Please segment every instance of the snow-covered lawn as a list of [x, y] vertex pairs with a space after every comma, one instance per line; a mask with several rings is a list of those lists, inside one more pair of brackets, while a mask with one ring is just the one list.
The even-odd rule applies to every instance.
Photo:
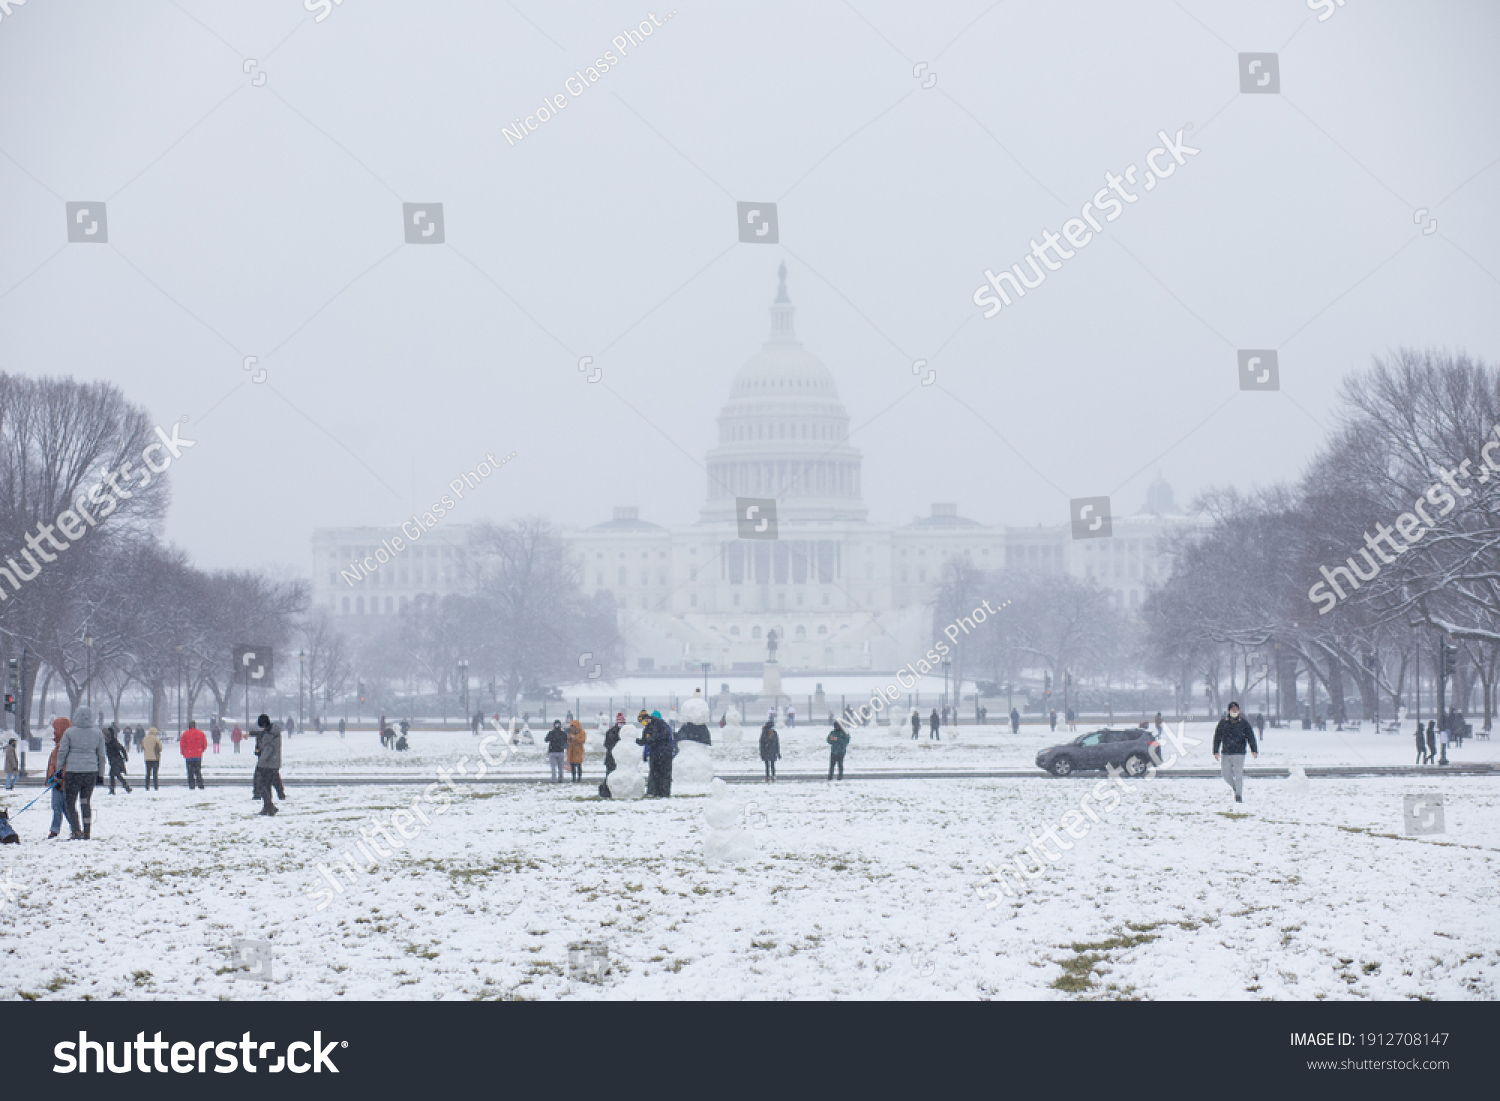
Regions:
[[[986, 998], [1496, 998], [1499, 990], [1500, 783], [1489, 777], [1315, 779], [1301, 795], [1288, 780], [1250, 780], [1241, 807], [1219, 779], [1132, 780], [1122, 802], [1017, 897], [989, 910], [978, 894], [987, 862], [999, 863], [1075, 805], [1097, 779], [904, 779], [733, 786], [760, 856], [739, 866], [704, 864], [702, 795], [631, 803], [597, 800], [598, 758], [592, 754], [584, 785], [475, 785], [339, 896], [326, 891], [318, 868], [358, 841], [357, 827], [412, 802], [417, 786], [293, 787], [277, 818], [257, 817], [246, 786], [96, 796], [95, 841], [43, 843], [43, 803], [16, 821], [26, 842], [0, 850], [0, 998]], [[966, 737], [931, 749], [855, 743], [848, 765], [945, 756], [978, 767], [1027, 760], [1038, 742], [1008, 746], [999, 734], [987, 748]], [[289, 979], [274, 986], [232, 977], [230, 938], [269, 940]], [[1402, 794], [1445, 794], [1446, 833], [1413, 839], [1402, 835]], [[607, 940], [614, 967], [601, 986], [568, 978], [569, 943]], [[432, 735], [423, 757], [406, 755], [398, 767], [429, 771], [475, 746], [469, 735]], [[339, 750], [302, 735], [290, 743], [285, 775], [338, 759]], [[823, 765], [816, 729], [792, 735], [785, 765]], [[1334, 736], [1295, 733], [1276, 739], [1259, 763], [1277, 763], [1278, 745], [1327, 746]], [[345, 749], [358, 772], [393, 759], [373, 745]], [[1367, 734], [1353, 750], [1367, 758], [1409, 739]]]
[[[1083, 724], [1071, 735], [1063, 723], [1055, 734], [1042, 725], [1023, 725], [1017, 736], [1006, 726], [945, 728], [943, 741], [932, 741], [925, 726], [920, 740], [912, 741], [909, 728], [872, 727], [854, 731], [847, 764], [850, 769], [973, 769], [1034, 769], [1036, 751], [1099, 728], [1103, 724]], [[383, 749], [373, 731], [297, 735], [283, 741], [283, 777], [289, 780], [346, 776], [432, 778], [439, 767], [453, 767], [464, 754], [477, 762], [480, 740], [466, 731], [430, 731], [413, 728], [406, 753]], [[1367, 723], [1362, 730], [1332, 731], [1268, 730], [1259, 760], [1246, 762], [1253, 767], [1303, 765], [1411, 765], [1416, 757], [1413, 739], [1405, 726], [1399, 734], [1378, 733]], [[799, 725], [794, 729], [779, 728], [784, 770], [827, 769], [826, 725]], [[722, 730], [714, 726], [715, 758], [722, 772], [760, 774], [757, 746], [758, 728], [745, 727], [739, 744], [724, 744]], [[507, 775], [547, 777], [543, 727], [533, 727], [534, 745], [521, 745], [503, 767], [489, 771]], [[219, 754], [206, 753], [203, 768], [206, 777], [243, 777], [247, 787], [255, 759], [249, 742], [236, 756], [226, 740]], [[1200, 741], [1182, 759], [1184, 767], [1211, 767], [1212, 724], [1197, 723], [1186, 725], [1186, 736]], [[1454, 763], [1500, 763], [1500, 741], [1469, 740], [1449, 753]], [[589, 727], [585, 769], [595, 785], [602, 776], [603, 735]], [[171, 780], [186, 775], [175, 741], [166, 747], [163, 772]], [[134, 784], [143, 770], [133, 750], [129, 775]], [[486, 726], [483, 737], [495, 733]]]

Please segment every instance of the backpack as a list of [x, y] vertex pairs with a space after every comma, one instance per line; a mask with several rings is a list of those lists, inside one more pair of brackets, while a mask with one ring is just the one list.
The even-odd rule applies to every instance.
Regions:
[[6, 812], [0, 810], [0, 844], [20, 844], [20, 837], [10, 824]]

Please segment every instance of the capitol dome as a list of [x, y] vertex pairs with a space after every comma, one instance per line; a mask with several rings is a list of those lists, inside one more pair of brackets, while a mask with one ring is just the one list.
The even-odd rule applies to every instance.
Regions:
[[794, 310], [786, 290], [786, 266], [780, 265], [778, 293], [770, 308], [771, 328], [763, 348], [740, 368], [732, 382], [729, 399], [718, 417], [718, 445], [707, 454], [708, 492], [701, 519], [714, 522], [735, 519], [735, 497], [768, 497], [777, 499], [779, 520], [864, 520], [867, 514], [861, 498], [861, 453], [847, 443], [849, 420], [830, 370], [795, 339]]

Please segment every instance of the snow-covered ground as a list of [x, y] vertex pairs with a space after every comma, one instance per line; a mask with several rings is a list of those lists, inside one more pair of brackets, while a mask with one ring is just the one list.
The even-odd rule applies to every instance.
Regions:
[[[412, 802], [415, 785], [293, 787], [277, 818], [257, 817], [246, 786], [96, 796], [95, 841], [43, 843], [45, 801], [15, 820], [25, 843], [0, 849], [0, 998], [1072, 998], [1487, 998], [1500, 995], [1500, 924], [1495, 920], [1500, 850], [1500, 778], [1445, 775], [1315, 779], [1303, 789], [1288, 780], [1250, 779], [1242, 806], [1219, 779], [1132, 780], [1122, 802], [1017, 895], [989, 909], [980, 894], [988, 862], [1000, 863], [1074, 807], [1098, 779], [904, 779], [732, 786], [760, 855], [739, 865], [704, 862], [702, 795], [627, 804], [597, 799], [598, 743], [592, 739], [584, 785], [472, 785], [446, 813], [408, 828], [411, 838], [335, 895], [318, 869], [359, 841], [357, 828]], [[297, 736], [288, 744], [284, 774], [435, 770], [474, 750], [469, 734], [417, 735], [417, 752], [394, 756], [366, 735]], [[1049, 737], [1024, 727], [1021, 738], [964, 728], [956, 743], [856, 735], [848, 766], [1022, 766]], [[1259, 763], [1408, 763], [1407, 738], [1372, 733], [1275, 732]], [[272, 985], [232, 977], [229, 941], [236, 936], [268, 941], [288, 979]], [[1414, 838], [1403, 835], [1402, 795], [1444, 794], [1445, 833]], [[601, 986], [568, 977], [569, 943], [607, 941], [614, 967]], [[783, 770], [826, 766], [819, 728], [783, 733]], [[204, 769], [210, 776], [248, 770], [252, 758], [225, 750]], [[545, 776], [540, 747], [526, 748], [515, 767]], [[1489, 742], [1469, 742], [1459, 760], [1496, 759]], [[750, 745], [721, 750], [733, 767], [752, 767]], [[1211, 763], [1205, 741], [1187, 763]]]
[[[1055, 735], [1044, 725], [1023, 725], [1017, 736], [1006, 726], [945, 728], [943, 741], [932, 741], [924, 724], [920, 740], [912, 741], [910, 728], [872, 727], [854, 731], [847, 761], [849, 769], [974, 769], [1034, 769], [1036, 751], [1098, 728], [1100, 724], [1083, 724], [1071, 735], [1062, 723]], [[287, 780], [346, 776], [432, 778], [439, 767], [451, 767], [465, 754], [475, 761], [480, 740], [466, 731], [426, 731], [413, 728], [406, 753], [382, 749], [374, 731], [349, 732], [342, 741], [336, 733], [300, 734], [283, 741], [283, 775]], [[1291, 765], [1410, 765], [1416, 757], [1413, 739], [1404, 727], [1400, 735], [1377, 732], [1366, 723], [1362, 730], [1333, 731], [1267, 730], [1259, 760], [1247, 762], [1255, 767], [1287, 767]], [[827, 768], [826, 725], [800, 724], [794, 729], [778, 726], [785, 770]], [[739, 744], [725, 744], [721, 728], [712, 727], [716, 760], [725, 773], [759, 774], [758, 726], [745, 726]], [[226, 738], [219, 754], [208, 753], [203, 760], [205, 777], [243, 776], [247, 787], [255, 759], [248, 741], [236, 756]], [[490, 771], [505, 775], [548, 775], [542, 726], [533, 727], [534, 745], [520, 745], [505, 766]], [[1187, 724], [1185, 736], [1201, 741], [1181, 759], [1185, 767], [1211, 767], [1212, 724]], [[1454, 763], [1500, 763], [1500, 741], [1467, 740], [1462, 748], [1449, 748]], [[585, 771], [597, 783], [602, 776], [602, 734], [589, 726]], [[175, 741], [166, 747], [164, 774], [179, 779], [186, 773]], [[141, 767], [133, 751], [130, 765], [132, 781], [140, 777]]]

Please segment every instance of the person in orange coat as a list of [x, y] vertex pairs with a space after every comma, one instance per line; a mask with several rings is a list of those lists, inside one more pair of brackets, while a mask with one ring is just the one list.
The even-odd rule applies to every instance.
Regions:
[[64, 733], [71, 726], [71, 720], [66, 717], [53, 718], [54, 744], [47, 766], [47, 778], [52, 783], [51, 796], [52, 819], [47, 839], [56, 839], [65, 814], [66, 803], [65, 790], [65, 775], [58, 771], [57, 760], [58, 748]]
[[586, 739], [586, 734], [580, 722], [575, 719], [570, 725], [567, 736], [566, 760], [570, 766], [572, 782], [579, 782], [582, 778], [582, 767], [584, 756], [584, 746]]
[[182, 734], [179, 744], [181, 754], [186, 760], [188, 784], [191, 791], [195, 786], [200, 790], [204, 788], [201, 770], [202, 757], [207, 747], [207, 736], [190, 720], [187, 728]]

